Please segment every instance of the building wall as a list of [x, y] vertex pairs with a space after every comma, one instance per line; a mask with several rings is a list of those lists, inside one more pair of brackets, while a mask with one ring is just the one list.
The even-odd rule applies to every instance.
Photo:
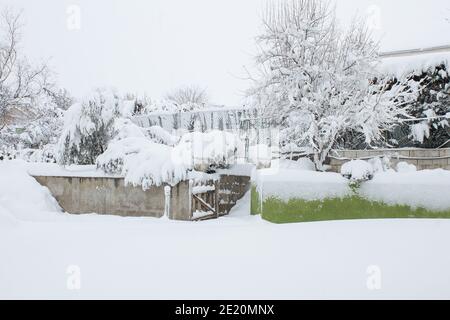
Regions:
[[361, 159], [366, 160], [378, 156], [386, 156], [390, 157], [391, 166], [395, 167], [398, 162], [406, 162], [415, 165], [418, 170], [432, 169], [436, 169], [440, 168], [450, 170], [450, 148], [440, 149], [425, 149], [410, 148], [406, 149], [390, 149], [368, 150], [335, 150], [330, 158], [331, 171], [340, 172], [342, 164], [350, 160], [357, 159]]

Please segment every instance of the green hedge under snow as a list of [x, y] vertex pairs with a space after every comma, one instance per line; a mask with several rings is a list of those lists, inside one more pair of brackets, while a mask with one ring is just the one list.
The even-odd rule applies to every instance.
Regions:
[[296, 198], [285, 201], [275, 197], [268, 197], [261, 202], [260, 196], [257, 191], [256, 187], [252, 187], [251, 196], [251, 214], [261, 214], [263, 219], [276, 223], [284, 223], [305, 222], [335, 220], [366, 219], [408, 218], [450, 218], [450, 209], [446, 211], [432, 211], [422, 208], [412, 208], [406, 205], [389, 205], [382, 202], [372, 201], [363, 198], [355, 194], [355, 195], [342, 198], [335, 198], [311, 201]]

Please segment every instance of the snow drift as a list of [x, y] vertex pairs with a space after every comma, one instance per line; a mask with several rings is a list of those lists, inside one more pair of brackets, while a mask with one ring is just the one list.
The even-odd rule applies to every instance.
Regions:
[[37, 218], [45, 217], [47, 212], [61, 212], [61, 208], [51, 194], [48, 189], [42, 186], [33, 178], [27, 172], [26, 167], [26, 163], [18, 160], [8, 161], [0, 162], [0, 220], [11, 222], [16, 219], [21, 220], [33, 220]]

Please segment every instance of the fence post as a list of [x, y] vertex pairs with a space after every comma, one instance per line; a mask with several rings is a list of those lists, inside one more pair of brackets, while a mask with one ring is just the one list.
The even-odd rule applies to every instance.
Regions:
[[191, 180], [189, 180], [189, 184], [188, 197], [189, 197], [188, 204], [188, 209], [190, 213], [191, 218], [192, 220], [193, 214], [193, 206], [192, 208], [193, 200], [193, 186], [194, 182], [191, 178]]
[[165, 186], [164, 189], [165, 200], [165, 204], [164, 215], [168, 218], [170, 218], [170, 205], [171, 191], [171, 187], [169, 186]]
[[219, 218], [219, 210], [220, 196], [219, 198], [220, 190], [220, 183], [221, 175], [218, 180], [214, 182], [215, 187], [214, 196], [214, 205], [216, 213], [216, 217]]

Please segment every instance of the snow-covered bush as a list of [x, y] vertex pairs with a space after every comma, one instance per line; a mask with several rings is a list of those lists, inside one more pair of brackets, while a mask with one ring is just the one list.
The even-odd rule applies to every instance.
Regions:
[[274, 6], [269, 6], [264, 21], [264, 31], [257, 40], [262, 50], [255, 60], [261, 71], [254, 87], [250, 92], [257, 105], [263, 108], [281, 126], [280, 135], [281, 144], [294, 143], [299, 147], [307, 145], [313, 149], [314, 161], [318, 170], [324, 170], [324, 161], [341, 136], [352, 130], [362, 134], [367, 144], [383, 138], [383, 132], [392, 127], [401, 117], [407, 117], [407, 102], [414, 100], [417, 87], [412, 84], [381, 77], [376, 67], [378, 60], [378, 47], [371, 38], [365, 23], [356, 23], [344, 32], [336, 22], [335, 13], [325, 1], [317, 0], [290, 1], [275, 2]]
[[354, 182], [358, 183], [364, 181], [371, 180], [374, 175], [374, 169], [371, 164], [365, 161], [361, 160], [352, 160], [342, 165], [341, 170], [341, 174], [346, 178]]
[[26, 148], [18, 151], [16, 157], [17, 158], [24, 160], [28, 162], [34, 162], [53, 163], [57, 163], [57, 154], [58, 150], [56, 144], [48, 144], [39, 149], [30, 149]]
[[173, 156], [173, 148], [165, 145], [155, 143], [145, 138], [127, 138], [110, 143], [105, 153], [98, 157], [96, 163], [98, 168], [110, 174], [119, 174], [125, 177], [125, 183], [135, 186], [141, 186], [145, 190], [155, 185], [158, 186], [165, 183], [174, 185], [182, 180], [186, 179], [187, 173], [190, 168], [181, 163], [175, 163]]
[[[32, 162], [56, 162], [57, 154], [55, 147], [62, 130], [64, 110], [57, 106], [50, 96], [44, 95], [35, 99], [33, 105], [27, 109], [25, 117], [16, 119], [6, 126], [0, 132], [0, 158], [10, 158], [21, 159]], [[5, 155], [1, 150], [8, 150]]]
[[86, 165], [95, 163], [96, 158], [106, 150], [109, 142], [115, 134], [115, 121], [119, 114], [121, 100], [117, 94], [112, 91], [98, 89], [80, 103], [73, 104], [66, 112], [64, 120], [64, 130], [59, 141], [59, 162], [62, 164], [79, 164]]
[[0, 161], [11, 160], [15, 159], [17, 155], [17, 150], [14, 148], [9, 146], [3, 145], [5, 146], [0, 146]]

